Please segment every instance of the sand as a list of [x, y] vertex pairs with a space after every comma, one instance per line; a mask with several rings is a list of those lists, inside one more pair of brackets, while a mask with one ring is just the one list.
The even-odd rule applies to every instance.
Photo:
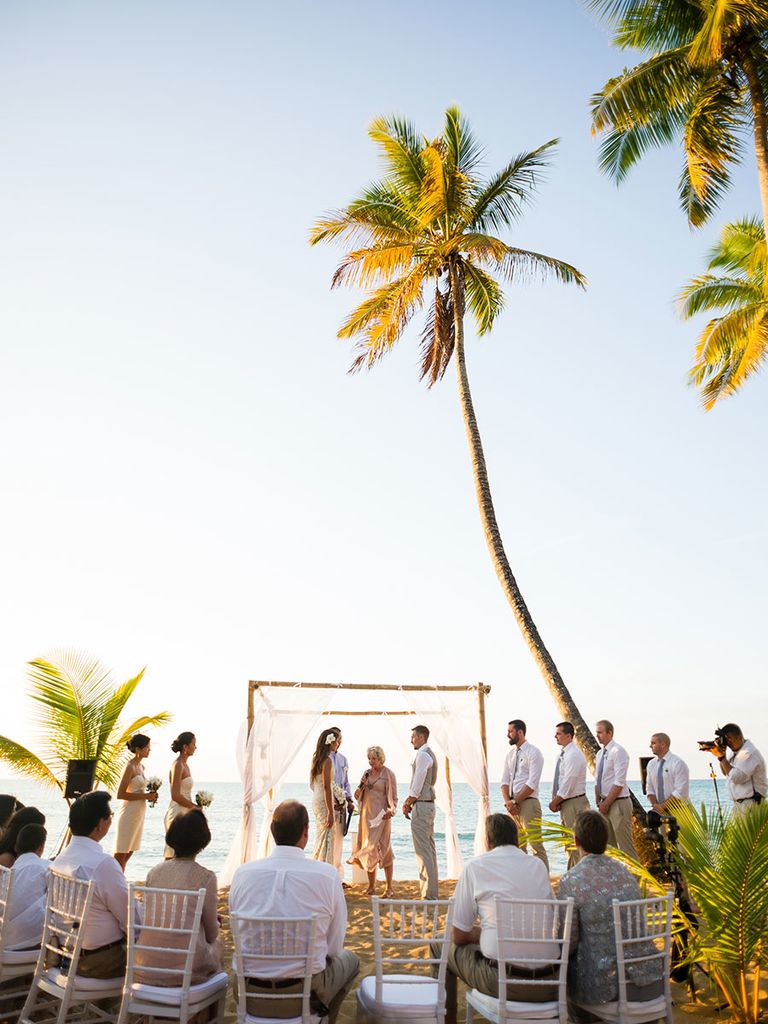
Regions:
[[[354, 1024], [356, 1017], [356, 1003], [355, 990], [360, 979], [373, 972], [372, 913], [370, 899], [365, 893], [365, 885], [356, 885], [345, 889], [348, 908], [348, 925], [346, 947], [357, 954], [361, 962], [360, 974], [344, 1000], [338, 1020], [340, 1024]], [[672, 991], [675, 1022], [691, 1024], [708, 1024], [713, 1021], [726, 1022], [731, 1018], [728, 1010], [718, 1011], [718, 1000], [716, 994], [710, 991], [703, 976], [698, 975], [699, 989], [697, 1002], [692, 1001], [686, 986], [672, 982]], [[231, 936], [228, 925], [227, 890], [221, 890], [220, 895], [220, 912], [222, 916], [227, 969], [231, 971]], [[395, 881], [396, 897], [418, 899], [418, 883], [414, 881]], [[459, 981], [458, 992], [458, 1018], [460, 1022], [466, 1019], [465, 985]], [[231, 985], [226, 1008], [225, 1024], [232, 1024], [235, 1020], [235, 1005]], [[455, 881], [440, 881], [439, 896], [446, 899], [453, 894]], [[382, 896], [384, 886], [379, 887]]]

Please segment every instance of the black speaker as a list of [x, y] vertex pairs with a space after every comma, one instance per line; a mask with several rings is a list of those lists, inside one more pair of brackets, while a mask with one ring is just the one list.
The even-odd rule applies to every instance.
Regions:
[[639, 758], [641, 776], [642, 790], [643, 794], [647, 795], [647, 767], [653, 757], [643, 756]]
[[87, 759], [73, 759], [68, 762], [64, 797], [68, 799], [74, 799], [91, 791], [94, 787], [97, 760]]

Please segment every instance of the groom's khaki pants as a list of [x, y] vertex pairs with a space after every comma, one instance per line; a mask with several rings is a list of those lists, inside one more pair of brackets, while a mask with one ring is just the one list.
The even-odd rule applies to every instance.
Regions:
[[[531, 822], [542, 818], [542, 811], [540, 801], [535, 797], [529, 797], [524, 800], [520, 806], [520, 814], [517, 820], [524, 828], [528, 829]], [[536, 857], [538, 857], [544, 864], [548, 870], [549, 866], [548, 858], [542, 841], [528, 843]]]
[[634, 843], [632, 829], [632, 807], [631, 798], [618, 798], [611, 804], [605, 817], [607, 821], [609, 834], [608, 843], [636, 859], [638, 855]]
[[417, 801], [413, 806], [411, 813], [411, 828], [414, 850], [419, 870], [420, 888], [421, 899], [438, 899], [438, 870], [434, 836], [435, 802]]

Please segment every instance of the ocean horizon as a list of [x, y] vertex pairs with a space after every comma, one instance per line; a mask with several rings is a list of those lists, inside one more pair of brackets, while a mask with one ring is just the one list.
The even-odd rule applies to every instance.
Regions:
[[[237, 831], [242, 809], [242, 784], [238, 782], [212, 782], [200, 781], [196, 788], [208, 790], [214, 794], [214, 800], [207, 812], [212, 834], [211, 844], [200, 856], [200, 862], [217, 873], [221, 871]], [[55, 850], [65, 831], [68, 806], [62, 797], [32, 781], [15, 779], [0, 779], [0, 792], [12, 793], [27, 806], [36, 806], [45, 814], [48, 833], [47, 856]], [[142, 848], [133, 855], [127, 866], [126, 875], [132, 881], [144, 880], [150, 867], [162, 859], [164, 843], [163, 818], [168, 804], [166, 783], [161, 790], [157, 807], [147, 807]], [[477, 818], [477, 797], [467, 784], [458, 783], [453, 786], [454, 809], [460, 848], [465, 861], [472, 856]], [[415, 879], [418, 875], [408, 821], [400, 813], [393, 819], [392, 838], [396, 879]], [[711, 779], [691, 780], [691, 801], [698, 805], [716, 806], [715, 793]], [[438, 808], [435, 831], [440, 877], [446, 876], [444, 817]], [[279, 790], [279, 799], [294, 798], [310, 806], [310, 792], [307, 783], [283, 784]], [[548, 850], [551, 872], [558, 874], [565, 870], [566, 859], [560, 847], [550, 844]], [[503, 810], [499, 783], [490, 783], [491, 812]], [[630, 782], [631, 789], [647, 808], [639, 782]], [[729, 804], [726, 788], [718, 781], [719, 796], [724, 806]], [[103, 842], [104, 848], [111, 852], [114, 834], [111, 830]], [[544, 808], [546, 821], [559, 822], [559, 815], [550, 813]], [[544, 782], [541, 790], [548, 799], [551, 782]], [[314, 824], [311, 820], [309, 850], [313, 845]], [[348, 856], [351, 846], [349, 838], [345, 841], [344, 856]], [[261, 821], [262, 808], [259, 804], [256, 820]], [[398, 781], [402, 794], [408, 783]], [[351, 868], [347, 866], [347, 880], [351, 882]], [[356, 816], [349, 830], [355, 830]]]

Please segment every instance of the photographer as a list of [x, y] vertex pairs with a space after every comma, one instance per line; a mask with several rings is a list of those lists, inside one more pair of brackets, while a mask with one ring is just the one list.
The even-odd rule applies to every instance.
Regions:
[[687, 765], [681, 758], [670, 751], [671, 739], [666, 733], [659, 732], [652, 735], [650, 742], [650, 748], [654, 756], [647, 766], [647, 779], [646, 788], [647, 796], [653, 810], [662, 815], [669, 813], [666, 806], [673, 800], [688, 800], [689, 792], [689, 770]]
[[[727, 777], [730, 794], [734, 805], [734, 813], [745, 814], [764, 799], [768, 790], [765, 761], [762, 755], [750, 740], [744, 738], [740, 727], [732, 722], [717, 730], [715, 741], [707, 745], [708, 749], [717, 755], [722, 773]], [[727, 751], [733, 752], [729, 758]]]

